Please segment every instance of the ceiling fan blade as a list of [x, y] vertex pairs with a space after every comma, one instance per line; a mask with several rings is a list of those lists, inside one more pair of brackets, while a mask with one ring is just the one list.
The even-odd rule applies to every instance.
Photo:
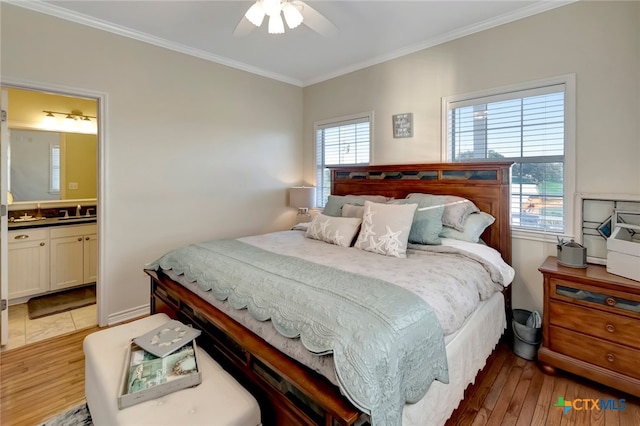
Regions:
[[331, 37], [336, 35], [339, 33], [339, 29], [323, 15], [303, 1], [299, 0], [292, 0], [291, 3], [298, 8], [304, 17], [303, 24], [320, 34], [326, 37]]
[[239, 22], [233, 32], [233, 36], [241, 37], [249, 35], [256, 27], [256, 26], [251, 23], [247, 18], [243, 16], [243, 17]]

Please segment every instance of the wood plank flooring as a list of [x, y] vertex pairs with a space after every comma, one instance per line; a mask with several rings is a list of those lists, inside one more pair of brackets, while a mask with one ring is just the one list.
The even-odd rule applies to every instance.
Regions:
[[[568, 373], [560, 372], [555, 376], [550, 376], [543, 373], [535, 362], [527, 361], [513, 354], [507, 344], [502, 341], [490, 358], [484, 370], [479, 373], [475, 383], [469, 387], [465, 393], [465, 398], [446, 424], [446, 426], [480, 425], [555, 426], [575, 425], [580, 426], [600, 425], [607, 426], [640, 426], [640, 398], [606, 387]], [[618, 401], [624, 399], [625, 408], [618, 410], [592, 409], [591, 405], [583, 410], [571, 409], [565, 414], [561, 408], [554, 406], [562, 396], [567, 402], [582, 399], [597, 400], [615, 400], [617, 408], [622, 408]], [[580, 402], [577, 407], [584, 406]]]
[[99, 330], [98, 326], [86, 329], [3, 352], [0, 356], [0, 424], [4, 426], [17, 425], [32, 426], [37, 425], [52, 417], [84, 402], [84, 376], [85, 372], [84, 357], [82, 346], [84, 337], [90, 333]]
[[[640, 399], [596, 384], [574, 376], [561, 373], [556, 376], [546, 376], [534, 363], [515, 356], [506, 344], [501, 343], [477, 378], [476, 383], [467, 390], [465, 399], [447, 422], [447, 426], [486, 425], [556, 425], [560, 426], [571, 425], [635, 426], [640, 425]], [[84, 359], [82, 344], [84, 336], [99, 329], [94, 327], [60, 337], [4, 352], [0, 357], [0, 405], [0, 425], [33, 426], [84, 402]], [[558, 407], [553, 407], [561, 395], [568, 401], [585, 398], [594, 399], [625, 399], [626, 406], [625, 410], [571, 410], [566, 414]]]

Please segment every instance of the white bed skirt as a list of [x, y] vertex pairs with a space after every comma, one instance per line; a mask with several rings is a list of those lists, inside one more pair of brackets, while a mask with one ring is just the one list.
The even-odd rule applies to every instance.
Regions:
[[403, 413], [403, 426], [429, 426], [444, 425], [464, 397], [464, 391], [469, 384], [474, 383], [477, 373], [484, 367], [489, 356], [495, 348], [506, 327], [506, 318], [503, 293], [495, 293], [489, 299], [485, 300], [467, 320], [461, 329], [446, 338], [446, 346], [450, 384], [434, 381], [425, 396], [415, 404], [406, 404]]

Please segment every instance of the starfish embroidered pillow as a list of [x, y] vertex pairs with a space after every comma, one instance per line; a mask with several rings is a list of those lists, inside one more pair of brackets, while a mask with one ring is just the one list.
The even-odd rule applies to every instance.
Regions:
[[401, 258], [406, 258], [406, 251], [408, 239], [417, 205], [415, 204], [398, 205], [374, 203], [369, 201], [365, 201], [364, 206], [364, 214], [360, 233], [354, 247], [359, 249], [389, 256]]
[[307, 229], [305, 236], [309, 238], [318, 240], [344, 247], [350, 247], [360, 227], [362, 220], [359, 218], [351, 218], [333, 217], [322, 214], [317, 214], [313, 219]]

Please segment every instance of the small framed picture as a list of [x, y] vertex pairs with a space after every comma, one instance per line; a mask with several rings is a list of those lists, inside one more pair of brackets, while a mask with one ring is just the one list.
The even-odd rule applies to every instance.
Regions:
[[413, 113], [403, 113], [401, 114], [397, 114], [392, 116], [393, 132], [393, 138], [404, 138], [413, 137]]

